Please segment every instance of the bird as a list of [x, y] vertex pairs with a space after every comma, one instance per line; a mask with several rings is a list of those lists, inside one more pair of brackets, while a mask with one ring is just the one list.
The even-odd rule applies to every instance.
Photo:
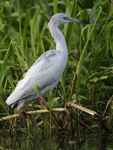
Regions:
[[53, 38], [56, 44], [56, 50], [49, 50], [42, 54], [35, 62], [30, 68], [27, 72], [24, 78], [18, 82], [18, 83], [14, 90], [7, 99], [6, 102], [6, 108], [11, 107], [12, 112], [15, 108], [17, 111], [21, 108], [27, 103], [38, 98], [36, 93], [31, 87], [36, 84], [39, 86], [41, 95], [43, 95], [43, 96], [53, 90], [58, 83], [62, 75], [67, 64], [68, 56], [68, 51], [65, 39], [62, 32], [58, 29], [59, 25], [67, 23], [75, 22], [87, 24], [89, 23], [86, 21], [81, 20], [73, 18], [64, 13], [56, 13], [56, 14], [52, 16], [48, 24], [48, 27]]

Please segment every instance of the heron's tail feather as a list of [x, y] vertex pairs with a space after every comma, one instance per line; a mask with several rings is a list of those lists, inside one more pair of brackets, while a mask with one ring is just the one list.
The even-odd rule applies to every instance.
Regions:
[[10, 107], [11, 105], [11, 111], [12, 111], [16, 108], [17, 111], [24, 105], [31, 101], [36, 100], [37, 99], [37, 95], [38, 94], [34, 93], [33, 94], [25, 96], [21, 98], [15, 102], [10, 104], [9, 105], [6, 100], [6, 104], [7, 102], [6, 108]]
[[[7, 99], [6, 101], [7, 105], [9, 105], [9, 106], [17, 102], [22, 96], [23, 98], [23, 92], [19, 90], [17, 92], [16, 88]], [[7, 106], [7, 107], [8, 107], [8, 106]]]
[[16, 109], [17, 111], [23, 106], [30, 102], [35, 100], [38, 99], [36, 92], [35, 94], [30, 95], [23, 99], [19, 101], [17, 106]]

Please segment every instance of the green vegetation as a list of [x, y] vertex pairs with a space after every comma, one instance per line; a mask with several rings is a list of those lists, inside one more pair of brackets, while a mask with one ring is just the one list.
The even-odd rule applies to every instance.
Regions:
[[[57, 0], [47, 0], [23, 0], [25, 1], [17, 0], [2, 0], [0, 3], [0, 68], [0, 117], [7, 116], [9, 115], [9, 111], [5, 107], [5, 101], [14, 89], [19, 80], [23, 78], [26, 72], [41, 54], [50, 49], [55, 49], [55, 43], [47, 27], [48, 22], [53, 14], [58, 12], [62, 12], [68, 14], [68, 15], [82, 20], [86, 20], [91, 23], [87, 25], [75, 23], [68, 24], [59, 27], [62, 31], [65, 37], [67, 44], [69, 55], [68, 62], [67, 66], [59, 83], [57, 87], [43, 98], [46, 100], [46, 101], [51, 108], [64, 107], [70, 101], [76, 103], [92, 110], [94, 110], [104, 117], [102, 121], [106, 122], [106, 127], [111, 130], [113, 130], [112, 122], [113, 123], [112, 117], [113, 105], [112, 97], [113, 89], [113, 34], [113, 2], [109, 0]], [[50, 132], [54, 127], [51, 119], [51, 115], [46, 114], [42, 115], [38, 114], [30, 117], [26, 119], [26, 124], [29, 130], [31, 128], [30, 124], [35, 122], [35, 129], [38, 130], [37, 127], [50, 128]], [[82, 121], [88, 125], [90, 129], [94, 129], [100, 125], [97, 125], [97, 120], [93, 120], [92, 116], [87, 115], [82, 118]], [[46, 107], [39, 101], [30, 109], [42, 109]], [[24, 110], [29, 110], [31, 105], [30, 103]], [[60, 115], [62, 113], [56, 113], [56, 119], [58, 119]], [[3, 128], [4, 122], [0, 122], [0, 128]], [[11, 119], [8, 123], [12, 124], [12, 129], [14, 126]], [[80, 111], [78, 120], [81, 118], [82, 113]], [[47, 117], [50, 118], [48, 126]], [[66, 120], [63, 121], [63, 125]], [[80, 120], [77, 121], [80, 123]], [[58, 131], [58, 127], [56, 130]], [[72, 129], [68, 129], [69, 131]]]

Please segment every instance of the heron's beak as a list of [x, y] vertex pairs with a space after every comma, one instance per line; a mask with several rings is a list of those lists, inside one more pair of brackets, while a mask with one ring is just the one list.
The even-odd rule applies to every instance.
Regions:
[[70, 17], [69, 20], [71, 22], [76, 22], [86, 24], [91, 24], [89, 22], [77, 19], [73, 18]]

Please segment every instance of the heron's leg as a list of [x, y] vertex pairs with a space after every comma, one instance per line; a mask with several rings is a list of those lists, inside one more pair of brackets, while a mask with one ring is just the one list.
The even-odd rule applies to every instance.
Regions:
[[42, 97], [38, 94], [37, 95], [37, 96], [45, 105], [48, 110], [49, 110], [49, 106], [48, 105]]
[[[49, 108], [48, 104], [47, 104], [43, 98], [38, 94], [37, 95], [37, 96], [45, 105], [48, 110], [49, 111], [50, 111]], [[56, 125], [58, 126], [57, 120], [52, 110], [51, 109], [51, 113]]]

